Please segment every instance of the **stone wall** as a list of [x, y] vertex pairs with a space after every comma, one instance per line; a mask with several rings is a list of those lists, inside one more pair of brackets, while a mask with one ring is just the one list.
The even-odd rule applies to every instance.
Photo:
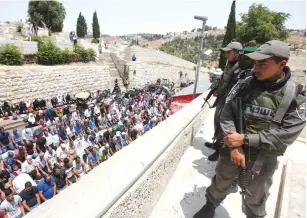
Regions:
[[31, 100], [44, 98], [49, 99], [58, 95], [67, 93], [74, 94], [80, 91], [96, 91], [100, 89], [112, 88], [113, 82], [110, 78], [109, 66], [76, 66], [72, 65], [56, 66], [1, 66], [0, 68], [0, 81], [1, 85], [0, 90], [0, 103], [7, 101], [11, 103], [15, 103], [20, 101]]
[[38, 49], [37, 42], [33, 41], [29, 41], [13, 40], [0, 40], [0, 47], [6, 44], [13, 44], [19, 48], [22, 54], [33, 54], [37, 53]]
[[[30, 41], [12, 40], [0, 40], [0, 47], [6, 44], [13, 44], [19, 48], [22, 54], [36, 54], [38, 51], [38, 45], [36, 41]], [[55, 41], [54, 44], [62, 50], [67, 49], [71, 51], [73, 51], [73, 45], [71, 42], [67, 42]]]

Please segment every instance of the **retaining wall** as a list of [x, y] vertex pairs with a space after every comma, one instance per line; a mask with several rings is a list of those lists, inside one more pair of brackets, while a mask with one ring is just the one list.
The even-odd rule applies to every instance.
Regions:
[[10, 103], [16, 103], [22, 101], [29, 100], [33, 101], [37, 98], [49, 99], [58, 95], [67, 93], [74, 94], [80, 91], [96, 91], [99, 89], [105, 89], [113, 87], [113, 82], [111, 79], [108, 66], [72, 66], [68, 65], [56, 66], [6, 66], [0, 65], [0, 83], [2, 84], [0, 88], [0, 103], [7, 101]]
[[87, 218], [101, 217], [106, 218], [110, 217], [115, 218], [129, 217], [138, 218], [149, 217], [152, 210], [172, 176], [185, 150], [190, 144], [195, 132], [203, 122], [204, 116], [208, 112], [209, 108], [201, 109], [205, 93], [194, 101], [150, 131], [113, 156], [107, 161], [97, 167], [77, 183], [68, 188], [30, 213], [27, 217], [54, 218], [62, 217]]
[[38, 49], [37, 42], [33, 41], [29, 41], [13, 40], [0, 40], [0, 47], [6, 44], [13, 44], [19, 48], [22, 54], [33, 54], [37, 53]]

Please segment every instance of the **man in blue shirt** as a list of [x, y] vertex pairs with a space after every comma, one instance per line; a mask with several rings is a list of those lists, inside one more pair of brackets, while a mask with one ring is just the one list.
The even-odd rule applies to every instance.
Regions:
[[99, 161], [98, 157], [98, 153], [95, 147], [92, 147], [91, 151], [88, 156], [89, 166], [90, 164], [91, 168], [93, 168], [98, 165], [98, 159]]
[[79, 121], [80, 120], [76, 120], [76, 122], [74, 126], [74, 128], [77, 134], [80, 135], [82, 132], [82, 126]]
[[4, 131], [4, 128], [2, 127], [0, 127], [0, 145], [1, 149], [0, 150], [0, 154], [2, 154], [8, 151], [9, 150], [15, 150], [15, 147], [13, 146], [12, 139], [9, 132]]
[[21, 137], [21, 133], [20, 135], [17, 131], [17, 129], [14, 129], [12, 134], [11, 135], [12, 139], [12, 143], [17, 147], [18, 146], [23, 146], [22, 138]]
[[37, 187], [39, 192], [39, 195], [43, 201], [46, 201], [52, 198], [56, 193], [56, 186], [54, 178], [51, 175], [47, 174], [46, 174], [43, 179], [39, 182]]

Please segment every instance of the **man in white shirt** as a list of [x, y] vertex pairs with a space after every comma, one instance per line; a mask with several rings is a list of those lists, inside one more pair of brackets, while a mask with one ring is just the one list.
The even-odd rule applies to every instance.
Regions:
[[28, 182], [32, 182], [30, 183], [34, 186], [36, 186], [36, 184], [30, 176], [29, 174], [25, 173], [21, 173], [16, 177], [15, 178], [12, 183], [13, 183], [13, 186], [17, 193], [18, 195], [23, 189], [24, 191], [25, 183]]
[[87, 118], [90, 118], [91, 114], [89, 110], [90, 109], [86, 109], [84, 112], [84, 116]]
[[41, 152], [35, 160], [36, 163], [38, 167], [42, 170], [46, 170], [47, 172], [51, 172], [48, 165], [45, 156], [44, 158], [45, 153]]
[[72, 121], [79, 120], [80, 119], [80, 115], [78, 109], [76, 112], [75, 110], [72, 114]]
[[68, 149], [66, 144], [62, 143], [57, 149], [56, 151], [56, 155], [58, 160], [58, 162], [63, 163], [64, 159], [64, 158], [68, 157]]
[[32, 159], [32, 155], [27, 155], [29, 156], [26, 156], [25, 160], [21, 165], [21, 172], [30, 174], [32, 171], [37, 170], [37, 168], [38, 164]]
[[28, 173], [32, 172], [32, 171], [37, 169], [37, 164], [36, 162], [32, 160], [32, 156], [30, 155], [29, 154], [26, 158], [26, 160], [22, 163], [21, 168], [23, 173]]
[[57, 132], [56, 128], [56, 124], [55, 120], [51, 119], [49, 119], [46, 123], [47, 127], [51, 130], [49, 131], [56, 133]]
[[51, 134], [46, 130], [44, 132], [44, 136], [46, 139], [46, 146], [51, 145], [53, 142], [53, 138]]
[[52, 135], [52, 143], [56, 146], [58, 146], [60, 143], [60, 139], [58, 134], [54, 133], [50, 135]]
[[7, 218], [19, 218], [23, 216], [25, 216], [25, 211], [23, 206], [21, 202], [23, 201], [19, 195], [14, 195], [14, 193], [9, 189], [5, 191], [5, 193], [6, 199], [1, 203], [0, 207], [0, 211], [3, 211], [5, 214]]
[[22, 139], [24, 140], [33, 141], [33, 134], [31, 129], [29, 128], [25, 128], [27, 129], [22, 130]]
[[83, 142], [80, 138], [80, 136], [78, 136], [74, 142], [74, 147], [75, 147], [77, 152], [77, 156], [82, 157], [85, 152], [84, 151], [84, 147]]
[[50, 168], [53, 168], [54, 166], [55, 163], [56, 165], [56, 153], [52, 148], [50, 145], [47, 148], [47, 150], [44, 155], [44, 157], [48, 164]]

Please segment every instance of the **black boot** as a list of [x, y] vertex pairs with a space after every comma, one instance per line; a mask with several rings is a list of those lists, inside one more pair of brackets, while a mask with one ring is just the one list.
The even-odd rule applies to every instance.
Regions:
[[215, 208], [211, 202], [207, 201], [205, 205], [192, 217], [195, 218], [213, 218], [215, 214]]
[[210, 161], [217, 161], [219, 156], [219, 151], [217, 150], [212, 154], [208, 157], [209, 162]]
[[214, 149], [214, 143], [209, 142], [205, 142], [205, 146], [209, 148]]

